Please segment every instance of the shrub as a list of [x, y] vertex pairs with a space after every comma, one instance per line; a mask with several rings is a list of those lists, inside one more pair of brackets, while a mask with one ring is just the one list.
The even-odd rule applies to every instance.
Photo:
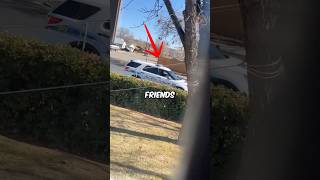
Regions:
[[[110, 79], [110, 85], [111, 89], [110, 96], [110, 103], [116, 105], [132, 109], [141, 112], [155, 116], [170, 120], [179, 121], [183, 115], [186, 103], [187, 94], [182, 90], [177, 89], [162, 85], [153, 83], [148, 81], [144, 81], [136, 78], [119, 75], [112, 73]], [[176, 91], [175, 99], [145, 99], [145, 91]], [[123, 89], [129, 89], [131, 88], [136, 88], [138, 89], [127, 90], [117, 91]]]
[[[232, 161], [233, 157], [237, 156], [237, 153], [241, 153], [238, 148], [244, 140], [246, 136], [247, 121], [249, 117], [248, 102], [248, 98], [239, 93], [221, 86], [212, 86], [210, 98], [211, 98], [211, 135], [210, 139], [211, 145], [211, 159], [212, 177], [219, 179], [225, 175], [225, 169], [228, 168], [228, 163]], [[131, 77], [126, 77], [112, 73], [111, 78], [111, 90], [137, 88], [147, 88], [143, 89], [118, 91], [111, 92], [110, 99], [110, 103], [135, 110], [166, 119], [177, 121], [181, 120], [186, 106], [187, 96], [185, 92], [165, 86], [163, 86], [150, 82]], [[176, 99], [165, 99], [161, 100], [151, 99], [144, 99], [144, 93], [146, 90], [161, 91], [176, 91], [177, 93]]]
[[[248, 116], [248, 98], [232, 90], [220, 86], [216, 86], [211, 89], [211, 138], [211, 166], [213, 174], [216, 178], [223, 176], [225, 168], [232, 158], [235, 153], [239, 153], [237, 146], [241, 144], [245, 138]], [[160, 85], [150, 82], [131, 77], [127, 77], [115, 74], [111, 74], [111, 84], [110, 103], [135, 110], [166, 119], [177, 121], [181, 120], [186, 106], [187, 94], [183, 91]], [[175, 99], [144, 99], [144, 93], [146, 90], [151, 91], [176, 91], [177, 95]], [[111, 90], [125, 89], [129, 89], [132, 88], [147, 88], [145, 89], [128, 90], [118, 91], [113, 91]]]
[[[97, 86], [86, 86], [62, 89], [6, 95], [0, 95], [0, 133], [8, 136], [53, 148], [57, 148], [94, 159], [106, 161], [107, 159], [106, 154], [109, 150], [107, 139], [108, 115], [107, 113], [108, 103], [107, 93], [108, 89], [108, 84]], [[0, 92], [42, 88], [57, 86], [107, 81], [109, 72], [108, 67], [102, 63], [99, 57], [87, 54], [67, 46], [57, 45], [50, 45], [31, 40], [27, 40], [7, 34], [0, 34]]]
[[232, 90], [221, 87], [223, 86], [212, 87], [211, 94], [211, 108], [212, 112], [211, 129], [210, 128], [211, 136], [211, 145], [212, 149], [211, 158], [211, 164], [213, 175], [213, 179], [225, 179], [225, 170], [229, 165], [234, 158], [239, 156], [236, 154], [241, 153], [240, 148], [246, 136], [247, 121], [249, 117], [248, 98]]

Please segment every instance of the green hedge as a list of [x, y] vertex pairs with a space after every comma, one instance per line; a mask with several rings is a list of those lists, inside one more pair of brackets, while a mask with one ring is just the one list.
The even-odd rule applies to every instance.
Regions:
[[[108, 158], [105, 153], [109, 151], [107, 132], [109, 114], [107, 113], [108, 103], [107, 93], [109, 85], [105, 85], [80, 87], [6, 95], [0, 95], [0, 133], [8, 136], [53, 148], [57, 148], [94, 159], [106, 161]], [[33, 41], [27, 40], [7, 34], [0, 34], [0, 92], [42, 88], [65, 85], [69, 85], [104, 81], [108, 81], [109, 70], [107, 66], [101, 62], [100, 58], [96, 56], [87, 54], [75, 49], [66, 46], [58, 45], [50, 45]]]
[[[131, 77], [128, 77], [112, 73], [110, 79], [110, 85], [111, 89], [110, 96], [110, 103], [116, 105], [124, 107], [155, 116], [170, 120], [179, 121], [183, 116], [184, 111], [186, 103], [187, 94], [182, 90], [171, 88], [167, 86], [161, 85]], [[174, 99], [145, 99], [145, 91], [175, 91], [176, 95]], [[138, 88], [129, 90], [128, 89], [132, 88]], [[121, 91], [117, 91], [121, 89]]]
[[[212, 152], [211, 154], [212, 162], [211, 167], [214, 173], [215, 178], [220, 178], [225, 175], [224, 171], [228, 163], [236, 153], [239, 153], [237, 146], [241, 144], [245, 138], [245, 134], [247, 125], [247, 120], [249, 115], [248, 106], [248, 98], [232, 90], [219, 86], [212, 87], [210, 98], [211, 98], [211, 118], [211, 147]], [[184, 91], [167, 87], [150, 82], [131, 77], [127, 77], [115, 74], [111, 74], [111, 88], [110, 103], [116, 105], [135, 110], [166, 119], [177, 121], [181, 120], [186, 106], [187, 95]], [[144, 99], [144, 93], [146, 90], [161, 91], [176, 91], [177, 95], [175, 99]], [[131, 88], [143, 88], [147, 89], [125, 90]], [[120, 89], [125, 89], [121, 91], [111, 91], [114, 90], [118, 90]]]
[[225, 168], [232, 168], [230, 163], [241, 153], [241, 146], [245, 139], [246, 135], [247, 125], [249, 117], [248, 98], [230, 89], [227, 89], [221, 86], [212, 87], [211, 94], [211, 110], [212, 114], [211, 127], [210, 131], [211, 133], [211, 145], [212, 149], [211, 158], [212, 159], [211, 164], [213, 175], [212, 179], [225, 179], [228, 174], [225, 174]]

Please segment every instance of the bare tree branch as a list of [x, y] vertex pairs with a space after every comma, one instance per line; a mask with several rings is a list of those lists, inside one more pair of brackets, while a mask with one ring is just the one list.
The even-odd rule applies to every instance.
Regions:
[[164, 3], [168, 11], [169, 15], [170, 16], [175, 27], [182, 43], [185, 48], [185, 33], [177, 16], [176, 15], [175, 11], [174, 10], [170, 1], [171, 0], [163, 0]]

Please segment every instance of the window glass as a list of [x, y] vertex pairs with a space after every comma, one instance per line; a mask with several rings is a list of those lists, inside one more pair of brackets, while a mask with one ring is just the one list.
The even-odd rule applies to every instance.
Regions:
[[155, 67], [147, 66], [144, 68], [143, 67], [143, 71], [149, 72], [155, 74], [159, 75], [159, 69]]
[[131, 62], [127, 64], [127, 66], [136, 68], [140, 66], [142, 64], [134, 62]]
[[165, 70], [159, 69], [159, 75], [165, 77], [169, 76], [168, 75], [168, 74]]
[[53, 13], [58, 14], [71, 18], [79, 20], [83, 20], [96, 13], [100, 10], [100, 8], [86, 4], [70, 0], [68, 1], [67, 1], [54, 10]]
[[174, 72], [170, 71], [166, 71], [169, 75], [171, 78], [171, 79], [176, 80], [181, 80], [181, 78], [177, 76]]

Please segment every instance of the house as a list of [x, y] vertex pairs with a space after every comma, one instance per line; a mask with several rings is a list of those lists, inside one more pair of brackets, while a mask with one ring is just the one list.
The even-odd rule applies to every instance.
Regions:
[[126, 47], [126, 43], [122, 38], [116, 37], [115, 37], [113, 43], [115, 45], [116, 45], [121, 49], [125, 49]]

